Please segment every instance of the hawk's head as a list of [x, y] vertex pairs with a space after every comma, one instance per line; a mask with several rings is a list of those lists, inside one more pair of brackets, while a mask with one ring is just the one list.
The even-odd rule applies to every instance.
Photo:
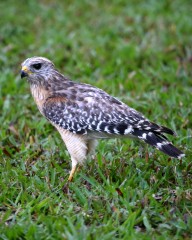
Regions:
[[54, 65], [49, 59], [42, 57], [32, 57], [27, 59], [20, 65], [22, 66], [21, 73], [21, 78], [27, 77], [28, 81], [32, 84], [42, 84], [40, 83], [47, 81], [49, 78], [51, 74], [52, 76], [53, 71], [55, 71]]

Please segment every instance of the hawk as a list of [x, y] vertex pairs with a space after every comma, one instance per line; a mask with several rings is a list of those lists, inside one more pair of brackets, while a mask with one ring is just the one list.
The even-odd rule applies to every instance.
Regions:
[[96, 147], [98, 139], [106, 139], [122, 137], [132, 137], [139, 139], [161, 151], [171, 157], [180, 159], [185, 156], [180, 150], [167, 140], [165, 134], [175, 135], [174, 131], [166, 127], [159, 125], [150, 121], [137, 111], [115, 98], [111, 96], [104, 91], [91, 85], [72, 81], [57, 70], [52, 62], [46, 58], [42, 57], [32, 57], [27, 59], [22, 63], [21, 78], [27, 77], [32, 95], [40, 112], [59, 132], [66, 146], [71, 157], [72, 167], [68, 180], [71, 181], [76, 170], [77, 164], [83, 164], [88, 154], [93, 153]]

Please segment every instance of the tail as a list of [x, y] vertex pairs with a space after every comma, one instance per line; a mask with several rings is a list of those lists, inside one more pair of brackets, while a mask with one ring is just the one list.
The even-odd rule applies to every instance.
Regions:
[[131, 133], [136, 136], [138, 136], [137, 137], [150, 145], [154, 146], [155, 148], [168, 155], [171, 157], [175, 158], [180, 159], [185, 156], [185, 154], [177, 148], [170, 142], [167, 139], [161, 132], [155, 132], [144, 130], [134, 129], [134, 132]]

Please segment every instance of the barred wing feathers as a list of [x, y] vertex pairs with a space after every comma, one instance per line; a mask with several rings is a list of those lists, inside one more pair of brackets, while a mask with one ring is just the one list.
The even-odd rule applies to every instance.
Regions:
[[112, 97], [103, 91], [86, 84], [78, 84], [78, 88], [72, 87], [69, 89], [60, 91], [48, 98], [43, 107], [43, 112], [47, 119], [58, 126], [76, 134], [92, 135], [95, 138], [108, 138], [118, 136], [136, 137], [153, 146], [171, 157], [180, 158], [184, 156], [182, 152], [171, 144], [164, 135], [164, 133], [174, 135], [175, 133], [170, 129], [163, 126], [160, 126], [146, 119], [142, 114], [131, 108], [115, 98]]

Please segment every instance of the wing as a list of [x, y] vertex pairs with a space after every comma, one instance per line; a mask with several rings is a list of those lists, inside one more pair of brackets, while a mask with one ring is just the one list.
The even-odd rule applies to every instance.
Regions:
[[48, 98], [43, 107], [43, 113], [48, 120], [57, 125], [74, 133], [78, 134], [99, 133], [103, 133], [107, 136], [112, 135], [134, 135], [134, 130], [140, 130], [153, 131], [157, 133], [165, 133], [174, 134], [174, 132], [167, 128], [151, 122], [140, 113], [99, 89], [86, 84], [73, 83], [65, 90], [54, 92], [52, 96]]

